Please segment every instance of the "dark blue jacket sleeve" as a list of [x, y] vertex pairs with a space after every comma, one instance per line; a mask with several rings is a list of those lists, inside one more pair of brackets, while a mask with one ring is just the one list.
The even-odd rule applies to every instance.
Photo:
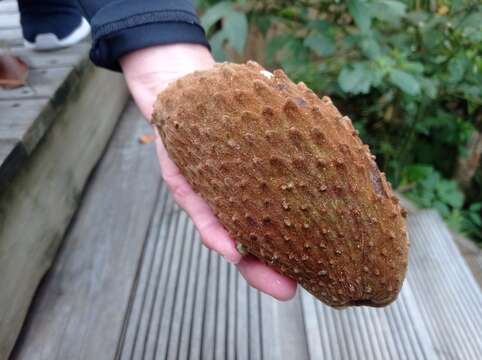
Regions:
[[191, 1], [187, 0], [79, 0], [80, 6], [91, 25], [93, 42], [90, 55], [91, 59], [96, 65], [113, 70], [120, 71], [118, 60], [120, 56], [135, 50], [155, 45], [178, 43], [191, 43], [200, 44], [209, 47], [205, 34], [200, 24]]

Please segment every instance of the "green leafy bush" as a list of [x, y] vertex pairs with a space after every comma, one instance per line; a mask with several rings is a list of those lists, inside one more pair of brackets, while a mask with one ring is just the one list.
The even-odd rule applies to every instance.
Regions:
[[482, 5], [476, 0], [433, 1], [412, 0], [282, 1], [218, 1], [200, 0], [199, 5], [203, 12], [202, 21], [210, 36], [213, 52], [220, 61], [248, 50], [252, 42], [250, 30], [256, 29], [264, 44], [263, 54], [257, 60], [269, 67], [282, 67], [294, 81], [302, 81], [318, 93], [330, 95], [341, 110], [351, 116], [362, 137], [376, 155], [380, 167], [384, 170], [395, 187], [405, 188], [408, 183], [412, 184], [407, 193], [419, 206], [437, 208], [450, 224], [482, 241], [480, 218], [482, 195], [473, 189], [482, 186], [480, 170], [465, 197], [453, 179], [458, 160], [466, 154], [466, 144], [475, 131], [482, 131]]
[[478, 202], [471, 204], [467, 209], [463, 209], [464, 201], [464, 195], [455, 181], [443, 178], [432, 166], [424, 165], [410, 165], [403, 170], [400, 188], [405, 190], [406, 196], [422, 208], [435, 208], [447, 221], [450, 226], [455, 229], [470, 236], [475, 236], [482, 231], [482, 218], [480, 214], [482, 207], [482, 203]]

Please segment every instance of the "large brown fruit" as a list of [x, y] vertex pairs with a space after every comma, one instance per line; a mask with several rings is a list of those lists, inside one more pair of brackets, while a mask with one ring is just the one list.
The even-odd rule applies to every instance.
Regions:
[[328, 97], [319, 98], [302, 83], [295, 85], [280, 69], [270, 74], [253, 61], [245, 65], [220, 64], [209, 70], [196, 72], [176, 81], [160, 94], [155, 106], [153, 118], [169, 154], [197, 193], [202, 195], [234, 239], [246, 250], [288, 277], [294, 279], [324, 303], [337, 307], [351, 305], [384, 306], [395, 299], [402, 285], [407, 265], [408, 242], [404, 220], [405, 214], [384, 175], [380, 173], [367, 146], [362, 143], [349, 118], [341, 115]]

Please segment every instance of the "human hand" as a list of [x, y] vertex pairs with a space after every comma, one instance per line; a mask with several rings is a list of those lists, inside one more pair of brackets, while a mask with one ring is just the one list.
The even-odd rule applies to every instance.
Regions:
[[[156, 130], [156, 145], [163, 178], [178, 204], [188, 213], [199, 232], [204, 245], [220, 254], [228, 261], [236, 265], [240, 272], [250, 285], [280, 300], [287, 300], [293, 297], [296, 291], [296, 282], [278, 273], [252, 256], [242, 257], [236, 249], [234, 241], [215, 216], [205, 200], [193, 190], [172, 160], [170, 158]], [[151, 119], [153, 105], [159, 93], [171, 82], [180, 77], [196, 70], [202, 70], [212, 67], [215, 63], [210, 53], [204, 46], [191, 44], [173, 44], [156, 46], [135, 51], [124, 56], [119, 60], [132, 96], [146, 119]]]

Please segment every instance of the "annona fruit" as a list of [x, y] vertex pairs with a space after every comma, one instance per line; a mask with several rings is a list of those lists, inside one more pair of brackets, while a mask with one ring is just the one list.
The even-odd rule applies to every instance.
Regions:
[[153, 122], [157, 127], [170, 156], [196, 192], [201, 194], [230, 234], [244, 249], [281, 273], [295, 280], [324, 303], [336, 307], [354, 305], [384, 306], [395, 299], [401, 287], [407, 267], [408, 241], [405, 229], [405, 214], [384, 175], [379, 170], [367, 146], [362, 143], [348, 117], [341, 115], [328, 97], [319, 98], [302, 83], [294, 85], [280, 69], [270, 73], [254, 62], [243, 65], [225, 63], [208, 70], [195, 72], [172, 83], [159, 95], [154, 109]]

